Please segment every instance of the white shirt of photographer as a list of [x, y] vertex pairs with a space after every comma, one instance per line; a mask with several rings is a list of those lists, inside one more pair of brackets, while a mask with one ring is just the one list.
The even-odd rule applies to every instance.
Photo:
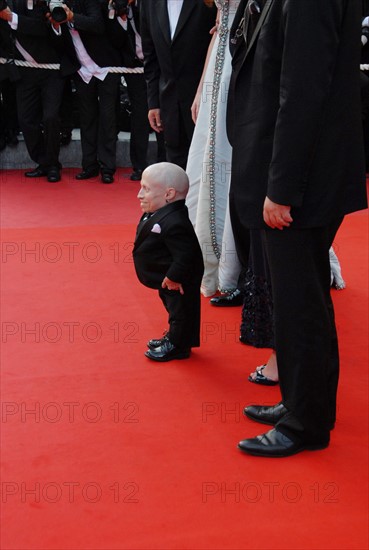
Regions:
[[69, 31], [71, 35], [78, 59], [81, 64], [81, 67], [78, 71], [78, 73], [84, 82], [88, 84], [94, 76], [102, 81], [104, 80], [109, 72], [109, 68], [106, 67], [102, 68], [97, 65], [92, 59], [87, 52], [80, 37], [79, 32], [73, 28], [69, 27]]
[[[33, 64], [37, 64], [37, 63], [34, 59], [21, 45], [17, 39], [15, 39], [15, 44], [18, 50], [21, 54], [23, 56], [24, 60], [29, 62]], [[12, 29], [13, 30], [17, 30], [18, 28], [18, 14], [14, 12], [13, 11], [12, 18], [8, 23]]]

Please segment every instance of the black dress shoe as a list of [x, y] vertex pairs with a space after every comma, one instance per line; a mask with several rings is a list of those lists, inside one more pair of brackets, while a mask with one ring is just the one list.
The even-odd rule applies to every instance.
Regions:
[[134, 170], [131, 175], [130, 178], [130, 180], [135, 181], [139, 181], [143, 178], [142, 177], [143, 170]]
[[243, 305], [243, 296], [240, 290], [237, 289], [232, 292], [226, 295], [217, 296], [213, 298], [211, 298], [210, 303], [211, 305], [221, 307], [226, 307], [239, 306]]
[[257, 422], [270, 425], [275, 425], [288, 411], [281, 401], [280, 403], [273, 406], [266, 406], [252, 405], [245, 408], [244, 411], [245, 416]]
[[153, 350], [163, 345], [166, 340], [168, 339], [166, 335], [163, 338], [159, 339], [150, 339], [147, 343], [148, 348], [152, 350]]
[[160, 362], [165, 362], [177, 359], [185, 359], [190, 357], [190, 348], [181, 349], [173, 345], [169, 340], [170, 339], [165, 339], [162, 345], [154, 349], [150, 349], [145, 352], [145, 356], [152, 360]]
[[35, 178], [45, 176], [47, 176], [47, 171], [40, 166], [38, 166], [33, 170], [25, 172], [25, 174], [24, 175], [29, 178]]
[[105, 184], [110, 184], [114, 182], [114, 178], [113, 174], [105, 172], [104, 171], [101, 175], [101, 181]]
[[99, 175], [99, 169], [97, 168], [95, 169], [88, 169], [84, 170], [76, 175], [75, 178], [78, 180], [84, 180], [89, 179], [95, 177]]
[[243, 440], [238, 443], [238, 448], [242, 451], [252, 455], [275, 458], [291, 456], [305, 450], [317, 450], [326, 448], [329, 444], [329, 437], [323, 441], [310, 442], [294, 441], [282, 433], [275, 429], [273, 429], [266, 433], [253, 438]]
[[57, 182], [61, 180], [60, 172], [59, 168], [55, 167], [51, 168], [50, 168], [47, 173], [47, 178], [48, 182]]

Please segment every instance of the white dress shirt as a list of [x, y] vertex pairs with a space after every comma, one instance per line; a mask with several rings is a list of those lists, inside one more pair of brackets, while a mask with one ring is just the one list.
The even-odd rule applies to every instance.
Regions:
[[106, 77], [109, 71], [108, 67], [102, 68], [97, 65], [88, 54], [80, 37], [79, 32], [70, 26], [69, 27], [69, 31], [71, 35], [78, 59], [82, 67], [78, 71], [78, 73], [84, 82], [88, 84], [94, 76], [100, 80], [103, 81]]
[[167, 0], [167, 6], [169, 18], [170, 27], [171, 39], [173, 39], [179, 18], [183, 3], [184, 0]]

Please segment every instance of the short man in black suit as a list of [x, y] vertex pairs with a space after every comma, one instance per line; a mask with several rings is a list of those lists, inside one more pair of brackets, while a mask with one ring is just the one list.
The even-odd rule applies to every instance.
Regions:
[[305, 449], [317, 449], [327, 447], [336, 416], [336, 397], [339, 368], [338, 346], [330, 288], [329, 249], [345, 214], [366, 208], [365, 173], [362, 137], [359, 77], [361, 17], [361, 1], [357, 0], [251, 0], [241, 2], [231, 34], [231, 43], [234, 48], [233, 67], [229, 98], [228, 132], [233, 151], [230, 202], [233, 222], [239, 231], [257, 227], [263, 231], [270, 269], [273, 299], [275, 338], [282, 402], [272, 407], [250, 406], [245, 409], [246, 416], [261, 423], [276, 425], [269, 433], [241, 441], [238, 448], [250, 454], [271, 457], [289, 456]]
[[134, 263], [137, 275], [141, 283], [151, 288], [158, 289], [160, 297], [169, 315], [169, 329], [164, 338], [148, 342], [148, 349], [145, 355], [152, 360], [162, 362], [190, 357], [191, 348], [200, 346], [200, 285], [204, 268], [200, 246], [189, 218], [185, 200], [189, 185], [188, 177], [182, 168], [170, 163], [164, 162], [149, 166], [143, 173], [138, 197], [144, 213], [138, 226], [133, 252]]
[[186, 167], [189, 147], [191, 142], [194, 126], [191, 114], [191, 108], [201, 76], [211, 36], [209, 32], [215, 26], [216, 9], [207, 7], [203, 0], [141, 0], [141, 33], [143, 44], [145, 75], [148, 87], [149, 120], [152, 128], [158, 132], [164, 132], [168, 160], [184, 168]]
[[30, 7], [28, 0], [12, 0], [12, 10], [8, 8], [0, 12], [0, 17], [8, 22], [14, 32], [14, 45], [13, 52], [15, 58], [32, 64], [33, 68], [19, 67], [20, 78], [16, 85], [18, 116], [20, 125], [29, 154], [32, 160], [37, 163], [37, 167], [33, 170], [26, 172], [25, 176], [30, 178], [46, 176], [49, 182], [56, 182], [60, 180], [60, 165], [59, 161], [60, 141], [60, 130], [59, 113], [64, 85], [64, 81], [60, 73], [59, 69], [43, 68], [42, 64], [59, 64], [60, 58], [53, 45], [50, 25], [46, 17], [45, 5], [38, 2], [32, 2]]

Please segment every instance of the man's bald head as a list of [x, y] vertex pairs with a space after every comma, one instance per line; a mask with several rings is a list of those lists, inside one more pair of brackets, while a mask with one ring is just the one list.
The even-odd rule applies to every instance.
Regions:
[[174, 164], [167, 162], [163, 162], [151, 165], [144, 170], [141, 181], [141, 188], [138, 194], [138, 198], [140, 202], [141, 207], [144, 212], [153, 212], [172, 202], [185, 199], [189, 188], [189, 180], [185, 171], [180, 167]]
[[177, 165], [167, 162], [162, 162], [151, 165], [145, 169], [143, 175], [155, 184], [161, 184], [166, 189], [173, 188], [176, 192], [176, 200], [184, 199], [188, 193], [189, 185], [189, 180], [185, 171]]

